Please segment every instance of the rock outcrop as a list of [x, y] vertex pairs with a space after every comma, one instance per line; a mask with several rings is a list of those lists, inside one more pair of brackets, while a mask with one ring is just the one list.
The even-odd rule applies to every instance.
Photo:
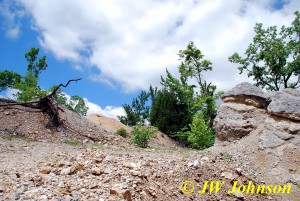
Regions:
[[268, 96], [259, 88], [249, 83], [245, 82], [244, 82], [240, 84], [239, 84], [229, 91], [222, 96], [222, 100], [225, 102], [229, 102], [242, 103], [247, 105], [251, 105], [260, 108], [264, 108], [268, 103]]
[[281, 92], [275, 92], [270, 95], [266, 94], [262, 90], [255, 86], [244, 81], [243, 83], [239, 84], [231, 90], [226, 93], [221, 97], [224, 103], [219, 106], [218, 110], [218, 114], [214, 121], [214, 125], [218, 140], [223, 141], [231, 141], [238, 139], [247, 135], [259, 127], [263, 127], [267, 130], [273, 130], [276, 132], [286, 132], [292, 134], [300, 134], [300, 92], [293, 89], [286, 89]]
[[240, 163], [239, 168], [247, 167], [251, 166], [258, 176], [261, 175], [266, 183], [279, 184], [291, 183], [295, 197], [283, 197], [282, 200], [297, 200], [300, 196], [300, 123], [300, 92], [293, 89], [286, 89], [281, 92], [276, 92], [269, 94], [265, 93], [260, 89], [255, 86], [248, 83], [241, 83], [226, 93], [222, 97], [223, 103], [219, 106], [217, 116], [214, 122], [214, 126], [216, 133], [216, 147], [221, 148], [221, 152], [231, 156]]
[[267, 109], [270, 114], [277, 116], [281, 116], [289, 119], [294, 120], [300, 121], [300, 92], [292, 89], [286, 89], [282, 92], [278, 92], [272, 95], [271, 96], [271, 102], [268, 107]]
[[218, 115], [215, 119], [214, 125], [217, 134], [217, 138], [222, 141], [232, 141], [236, 139], [239, 139], [247, 135], [251, 132], [256, 129], [260, 122], [262, 122], [267, 116], [265, 109], [256, 108], [256, 107], [239, 103], [226, 102], [220, 105], [218, 109]]

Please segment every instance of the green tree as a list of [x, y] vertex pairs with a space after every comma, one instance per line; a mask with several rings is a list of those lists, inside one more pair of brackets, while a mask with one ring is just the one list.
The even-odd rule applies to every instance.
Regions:
[[[18, 90], [16, 97], [18, 101], [23, 102], [39, 99], [45, 96], [54, 90], [55, 85], [49, 90], [43, 90], [38, 84], [40, 73], [47, 68], [48, 65], [46, 61], [46, 56], [39, 58], [38, 57], [39, 52], [39, 48], [32, 48], [24, 55], [28, 63], [26, 75], [23, 76], [18, 73], [6, 70], [0, 72], [0, 92], [9, 88], [16, 89]], [[82, 115], [85, 115], [88, 109], [85, 104], [84, 100], [78, 96], [72, 96], [69, 102], [64, 95], [61, 90], [55, 95], [56, 101], [60, 104], [65, 105], [69, 109], [79, 113]]]
[[198, 112], [202, 113], [205, 120], [210, 126], [212, 128], [214, 119], [216, 115], [216, 105], [215, 103], [217, 96], [215, 96], [216, 86], [211, 83], [207, 83], [203, 78], [203, 72], [212, 70], [212, 62], [208, 60], [204, 59], [204, 55], [202, 54], [201, 50], [196, 47], [192, 41], [186, 46], [188, 47], [184, 50], [180, 50], [179, 53], [180, 60], [182, 61], [179, 67], [179, 72], [182, 77], [186, 78], [196, 79], [199, 89], [200, 87], [199, 93], [194, 94], [194, 104], [192, 108], [194, 115]]
[[46, 56], [38, 59], [39, 48], [31, 48], [25, 55], [25, 57], [28, 62], [27, 71], [25, 76], [21, 76], [21, 75], [15, 72], [5, 70], [0, 72], [1, 86], [0, 91], [5, 90], [8, 88], [13, 88], [18, 90], [17, 96], [17, 100], [23, 102], [29, 101], [35, 99], [37, 99], [47, 94], [46, 91], [41, 89], [38, 85], [39, 76], [42, 70], [45, 70], [48, 66], [46, 62]]
[[[68, 109], [77, 113], [81, 115], [86, 115], [88, 108], [85, 103], [83, 98], [77, 95], [72, 96], [68, 99], [65, 93], [64, 93], [60, 88], [54, 96], [55, 101], [56, 100], [58, 104], [63, 105]], [[55, 85], [51, 87], [50, 91], [53, 91], [57, 86]]]
[[212, 69], [212, 62], [208, 60], [203, 60], [204, 56], [201, 52], [201, 50], [196, 47], [192, 41], [190, 41], [186, 50], [180, 50], [179, 53], [180, 60], [182, 61], [180, 66], [179, 67], [179, 74], [180, 72], [181, 76], [195, 78], [200, 88], [200, 93], [203, 95], [208, 95], [208, 90], [207, 86], [209, 86], [212, 84], [207, 85], [205, 80], [204, 82], [203, 78], [203, 74], [201, 74], [205, 71], [211, 71]]
[[230, 62], [240, 64], [238, 68], [240, 71], [240, 75], [246, 69], [248, 77], [252, 77], [258, 87], [265, 88], [271, 91], [279, 91], [282, 86], [285, 88], [299, 88], [300, 78], [300, 14], [297, 10], [295, 13], [295, 18], [290, 27], [281, 26], [280, 32], [276, 26], [272, 26], [265, 29], [263, 28], [263, 24], [259, 23], [253, 28], [256, 34], [245, 53], [245, 57], [241, 57], [238, 53], [234, 53], [229, 59]]
[[197, 113], [194, 117], [191, 126], [191, 131], [189, 132], [188, 139], [187, 139], [190, 144], [193, 148], [200, 149], [204, 149], [209, 147], [213, 145], [214, 143], [214, 133], [212, 129], [208, 126], [201, 114], [202, 113]]
[[141, 91], [137, 98], [134, 98], [132, 102], [131, 106], [127, 104], [122, 105], [126, 115], [124, 116], [125, 115], [118, 116], [119, 119], [121, 123], [122, 123], [129, 126], [134, 126], [140, 124], [144, 124], [146, 120], [148, 120], [150, 112], [150, 106], [147, 106], [146, 104], [149, 99], [150, 95], [149, 93], [145, 91]]
[[158, 91], [157, 96], [155, 100], [152, 104], [152, 108], [150, 116], [150, 120], [151, 124], [152, 125], [156, 127], [161, 131], [165, 133], [170, 136], [179, 131], [184, 127], [191, 123], [191, 117], [189, 113], [188, 106], [179, 102], [175, 94], [165, 89]]
[[20, 74], [6, 70], [2, 71], [0, 71], [0, 92], [12, 87], [15, 86], [16, 83], [20, 83], [21, 81], [22, 76]]
[[155, 98], [152, 102], [152, 106], [150, 116], [150, 121], [151, 125], [156, 126], [160, 130], [170, 136], [182, 141], [186, 141], [187, 136], [180, 136], [176, 134], [178, 132], [183, 129], [188, 127], [192, 120], [193, 95], [194, 93], [193, 86], [188, 85], [186, 77], [181, 76], [180, 79], [176, 79], [168, 70], [166, 70], [167, 76], [166, 78], [161, 77], [161, 82], [163, 89], [156, 92]]

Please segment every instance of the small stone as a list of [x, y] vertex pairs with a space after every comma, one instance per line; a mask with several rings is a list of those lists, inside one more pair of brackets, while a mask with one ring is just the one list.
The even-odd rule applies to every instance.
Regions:
[[0, 193], [2, 193], [6, 191], [6, 188], [2, 185], [0, 185]]
[[47, 167], [41, 169], [40, 168], [39, 173], [44, 174], [49, 174], [51, 172], [51, 168]]
[[74, 172], [76, 173], [85, 169], [84, 165], [80, 164], [76, 164], [74, 167]]
[[116, 189], [110, 189], [110, 194], [113, 195], [119, 195]]
[[200, 164], [203, 165], [210, 160], [209, 159], [208, 157], [202, 157], [200, 160]]
[[201, 160], [201, 161], [205, 162], [203, 161], [209, 161], [209, 158], [205, 156], [206, 157], [202, 157]]
[[43, 195], [39, 197], [39, 200], [42, 201], [47, 201], [48, 199], [49, 198], [45, 195]]
[[194, 168], [195, 167], [198, 167], [199, 165], [199, 161], [197, 160], [196, 159], [193, 163]]
[[135, 169], [137, 168], [137, 164], [136, 164], [132, 162], [130, 162], [129, 166], [130, 164], [130, 168]]
[[123, 199], [128, 200], [126, 201], [131, 201], [132, 199], [132, 194], [130, 190], [126, 190], [123, 194]]
[[235, 178], [233, 174], [229, 172], [222, 172], [221, 175], [223, 177], [230, 180], [234, 180]]
[[140, 175], [140, 172], [135, 170], [130, 170], [130, 171], [133, 176], [137, 176]]
[[240, 175], [242, 174], [242, 169], [240, 168], [236, 168], [236, 172]]
[[9, 115], [10, 113], [7, 111], [4, 112], [5, 115]]
[[95, 169], [94, 167], [91, 171], [92, 174], [98, 176], [104, 173], [100, 168], [95, 167]]
[[61, 171], [61, 175], [68, 175], [73, 173], [72, 167], [67, 167], [69, 168], [66, 168]]

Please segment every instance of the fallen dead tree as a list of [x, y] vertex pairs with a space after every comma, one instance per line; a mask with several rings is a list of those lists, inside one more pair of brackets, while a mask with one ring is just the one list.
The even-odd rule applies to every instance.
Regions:
[[66, 84], [59, 84], [51, 93], [46, 96], [43, 97], [38, 100], [26, 102], [18, 102], [13, 100], [3, 99], [0, 101], [5, 103], [0, 104], [0, 107], [4, 107], [11, 106], [20, 105], [26, 107], [37, 109], [39, 109], [49, 117], [48, 127], [49, 126], [56, 127], [60, 126], [62, 122], [60, 119], [59, 114], [59, 110], [63, 110], [55, 100], [54, 97], [61, 87], [66, 87], [72, 82], [76, 82], [82, 79], [83, 78], [78, 78], [80, 79], [73, 79], [69, 80]]

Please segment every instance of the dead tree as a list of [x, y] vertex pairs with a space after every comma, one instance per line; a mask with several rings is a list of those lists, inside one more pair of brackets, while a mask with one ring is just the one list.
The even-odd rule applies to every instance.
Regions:
[[82, 79], [83, 78], [78, 78], [80, 79], [72, 79], [67, 82], [67, 84], [61, 84], [56, 87], [50, 94], [39, 99], [39, 100], [27, 102], [19, 102], [11, 100], [6, 100], [4, 104], [0, 104], [0, 107], [9, 106], [19, 105], [36, 109], [39, 109], [49, 117], [49, 121], [48, 125], [51, 126], [56, 127], [60, 126], [62, 122], [61, 121], [59, 117], [59, 110], [63, 110], [59, 106], [54, 99], [54, 97], [57, 93], [60, 88], [62, 87], [66, 87], [72, 82], [76, 82]]

